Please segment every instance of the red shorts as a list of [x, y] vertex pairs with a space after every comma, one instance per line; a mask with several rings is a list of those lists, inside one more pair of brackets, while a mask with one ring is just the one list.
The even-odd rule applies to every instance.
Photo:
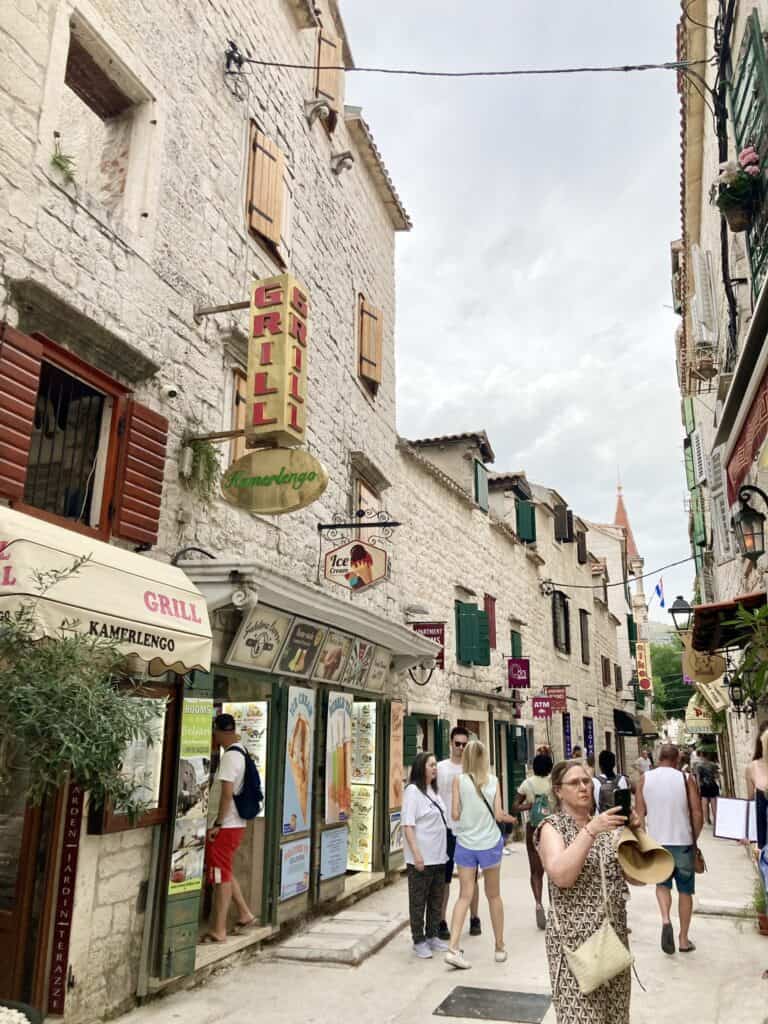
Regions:
[[206, 866], [208, 881], [213, 885], [232, 881], [233, 876], [232, 867], [234, 856], [242, 840], [246, 830], [245, 828], [220, 828], [214, 840], [207, 840], [206, 851]]

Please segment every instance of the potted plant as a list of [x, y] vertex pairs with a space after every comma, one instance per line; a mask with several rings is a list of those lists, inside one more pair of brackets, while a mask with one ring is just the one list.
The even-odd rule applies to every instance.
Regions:
[[713, 186], [713, 199], [725, 218], [731, 231], [735, 233], [746, 231], [752, 223], [755, 207], [762, 193], [762, 180], [758, 154], [752, 145], [746, 147], [739, 153], [737, 161], [728, 161], [720, 164], [716, 193]]
[[760, 934], [768, 936], [768, 913], [766, 913], [766, 892], [764, 880], [759, 874], [754, 883], [753, 900], [753, 906], [757, 915], [758, 929]]

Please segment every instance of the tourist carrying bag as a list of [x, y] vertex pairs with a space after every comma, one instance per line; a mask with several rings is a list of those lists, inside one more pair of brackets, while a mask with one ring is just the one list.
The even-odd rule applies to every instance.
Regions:
[[[570, 970], [576, 979], [582, 994], [587, 995], [604, 985], [633, 965], [634, 958], [618, 936], [610, 921], [610, 910], [607, 895], [602, 849], [598, 852], [605, 919], [598, 929], [581, 945], [573, 949], [568, 948], [563, 941], [563, 951]], [[551, 916], [556, 930], [562, 934], [553, 900], [551, 907]], [[554, 988], [559, 980], [559, 966]]]
[[694, 852], [694, 870], [696, 874], [701, 874], [707, 871], [707, 867], [705, 859], [702, 852], [699, 847], [696, 840], [693, 819], [693, 815], [688, 784], [685, 774], [681, 772], [685, 788], [687, 804], [692, 836], [692, 844]]
[[495, 812], [485, 797], [472, 774], [468, 774], [478, 795], [485, 805], [498, 829], [500, 834], [500, 838], [504, 838], [505, 834], [504, 830], [496, 818]]

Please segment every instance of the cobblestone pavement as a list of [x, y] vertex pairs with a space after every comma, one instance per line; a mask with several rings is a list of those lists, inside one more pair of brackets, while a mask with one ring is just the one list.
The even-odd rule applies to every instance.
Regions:
[[[446, 967], [441, 958], [423, 961], [412, 957], [408, 932], [402, 931], [357, 968], [271, 959], [268, 946], [259, 958], [222, 972], [200, 987], [159, 999], [121, 1019], [121, 1024], [221, 1024], [256, 1018], [262, 1024], [339, 1024], [340, 1020], [374, 1024], [426, 1024], [441, 1001], [457, 984], [540, 993], [549, 991], [542, 933], [536, 930], [524, 848], [517, 844], [503, 863], [503, 888], [506, 912], [506, 943], [511, 955], [506, 965], [495, 965], [487, 913], [483, 915], [484, 936], [464, 939], [464, 949], [474, 965], [471, 971], [458, 972]], [[768, 983], [759, 977], [768, 964], [768, 940], [757, 934], [753, 919], [695, 913], [691, 935], [698, 948], [692, 955], [665, 956], [659, 948], [660, 926], [653, 888], [633, 888], [630, 908], [631, 942], [644, 992], [633, 982], [632, 1024], [768, 1024]], [[753, 879], [745, 850], [737, 845], [713, 839], [709, 829], [702, 840], [710, 871], [697, 879], [702, 909], [719, 900], [718, 910], [731, 910], [748, 905]], [[356, 905], [371, 911], [390, 914], [406, 910], [406, 887], [402, 880]], [[551, 1009], [543, 1024], [555, 1024]]]

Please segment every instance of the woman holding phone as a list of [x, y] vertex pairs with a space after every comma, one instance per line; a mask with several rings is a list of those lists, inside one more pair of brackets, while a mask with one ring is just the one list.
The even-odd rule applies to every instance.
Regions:
[[[615, 806], [593, 817], [593, 781], [581, 763], [570, 760], [556, 764], [551, 775], [556, 812], [544, 820], [537, 830], [535, 839], [549, 883], [550, 914], [547, 922], [546, 945], [557, 1024], [629, 1024], [631, 980], [629, 968], [589, 994], [583, 994], [566, 960], [565, 948], [576, 949], [603, 924], [607, 913], [621, 942], [628, 947], [626, 904], [628, 888], [613, 845], [613, 832], [626, 823], [620, 807]], [[632, 826], [640, 825], [634, 814], [629, 814]]]

